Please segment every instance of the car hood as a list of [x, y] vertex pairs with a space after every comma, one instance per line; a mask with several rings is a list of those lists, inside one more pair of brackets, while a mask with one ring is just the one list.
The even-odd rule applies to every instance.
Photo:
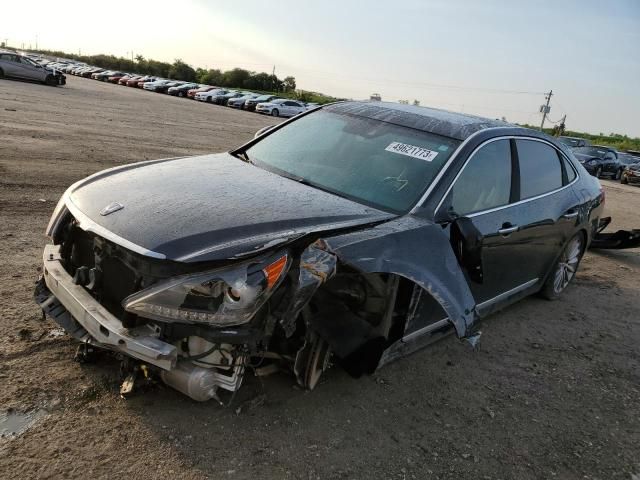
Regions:
[[[393, 215], [314, 188], [264, 170], [225, 153], [221, 154], [145, 162], [100, 172], [70, 187], [65, 196], [66, 205], [84, 229], [92, 231], [139, 253], [184, 262], [223, 260], [248, 256], [315, 232], [355, 227], [391, 219]], [[110, 206], [116, 210], [105, 215]]]
[[595, 157], [591, 155], [576, 153], [574, 151], [574, 156], [578, 159], [580, 163], [584, 163], [591, 160], [601, 161], [602, 159], [598, 157]]

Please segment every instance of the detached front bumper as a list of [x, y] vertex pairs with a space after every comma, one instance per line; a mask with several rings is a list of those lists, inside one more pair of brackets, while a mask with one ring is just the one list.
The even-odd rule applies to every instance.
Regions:
[[[36, 290], [36, 299], [44, 312], [77, 338], [97, 346], [120, 352], [166, 370], [171, 370], [175, 367], [177, 359], [177, 350], [175, 346], [162, 341], [157, 337], [158, 331], [150, 325], [128, 329], [123, 326], [121, 321], [108, 311], [81, 286], [75, 284], [72, 278], [62, 265], [59, 245], [46, 245], [43, 255], [43, 285], [39, 284]], [[70, 315], [63, 315], [66, 311]]]

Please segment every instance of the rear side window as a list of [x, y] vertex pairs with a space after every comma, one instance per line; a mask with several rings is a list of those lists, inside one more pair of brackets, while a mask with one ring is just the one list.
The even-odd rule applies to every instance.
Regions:
[[525, 199], [553, 191], [563, 186], [563, 181], [562, 168], [559, 157], [555, 149], [544, 143], [538, 141], [528, 140], [516, 140], [520, 172], [520, 185], [521, 199]]
[[510, 144], [509, 140], [505, 139], [489, 143], [480, 148], [470, 159], [453, 185], [451, 193], [451, 205], [455, 213], [459, 215], [465, 215], [502, 206], [507, 205], [510, 199], [512, 170]]
[[575, 171], [571, 164], [571, 162], [565, 159], [563, 159], [567, 178], [566, 177], [566, 182], [567, 184], [572, 182], [576, 177], [577, 176]]

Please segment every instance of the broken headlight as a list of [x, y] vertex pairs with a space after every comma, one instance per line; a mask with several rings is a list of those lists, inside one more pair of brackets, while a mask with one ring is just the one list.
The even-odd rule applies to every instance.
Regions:
[[195, 323], [202, 323], [220, 326], [231, 326], [247, 323], [262, 306], [281, 282], [290, 264], [288, 254], [281, 254], [262, 262], [242, 265], [234, 268], [217, 270], [178, 277], [162, 282], [128, 297], [123, 302], [123, 306], [126, 311], [148, 318], [166, 322]]

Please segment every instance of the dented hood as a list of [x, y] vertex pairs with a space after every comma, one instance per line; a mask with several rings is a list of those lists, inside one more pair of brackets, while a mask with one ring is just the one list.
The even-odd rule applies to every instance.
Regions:
[[226, 154], [221, 154], [165, 160], [128, 165], [98, 173], [72, 186], [66, 194], [67, 206], [80, 222], [81, 227], [94, 232], [141, 253], [150, 253], [154, 256], [188, 262], [235, 258], [285, 243], [308, 233], [357, 226], [386, 220], [395, 216], [279, 176]]

